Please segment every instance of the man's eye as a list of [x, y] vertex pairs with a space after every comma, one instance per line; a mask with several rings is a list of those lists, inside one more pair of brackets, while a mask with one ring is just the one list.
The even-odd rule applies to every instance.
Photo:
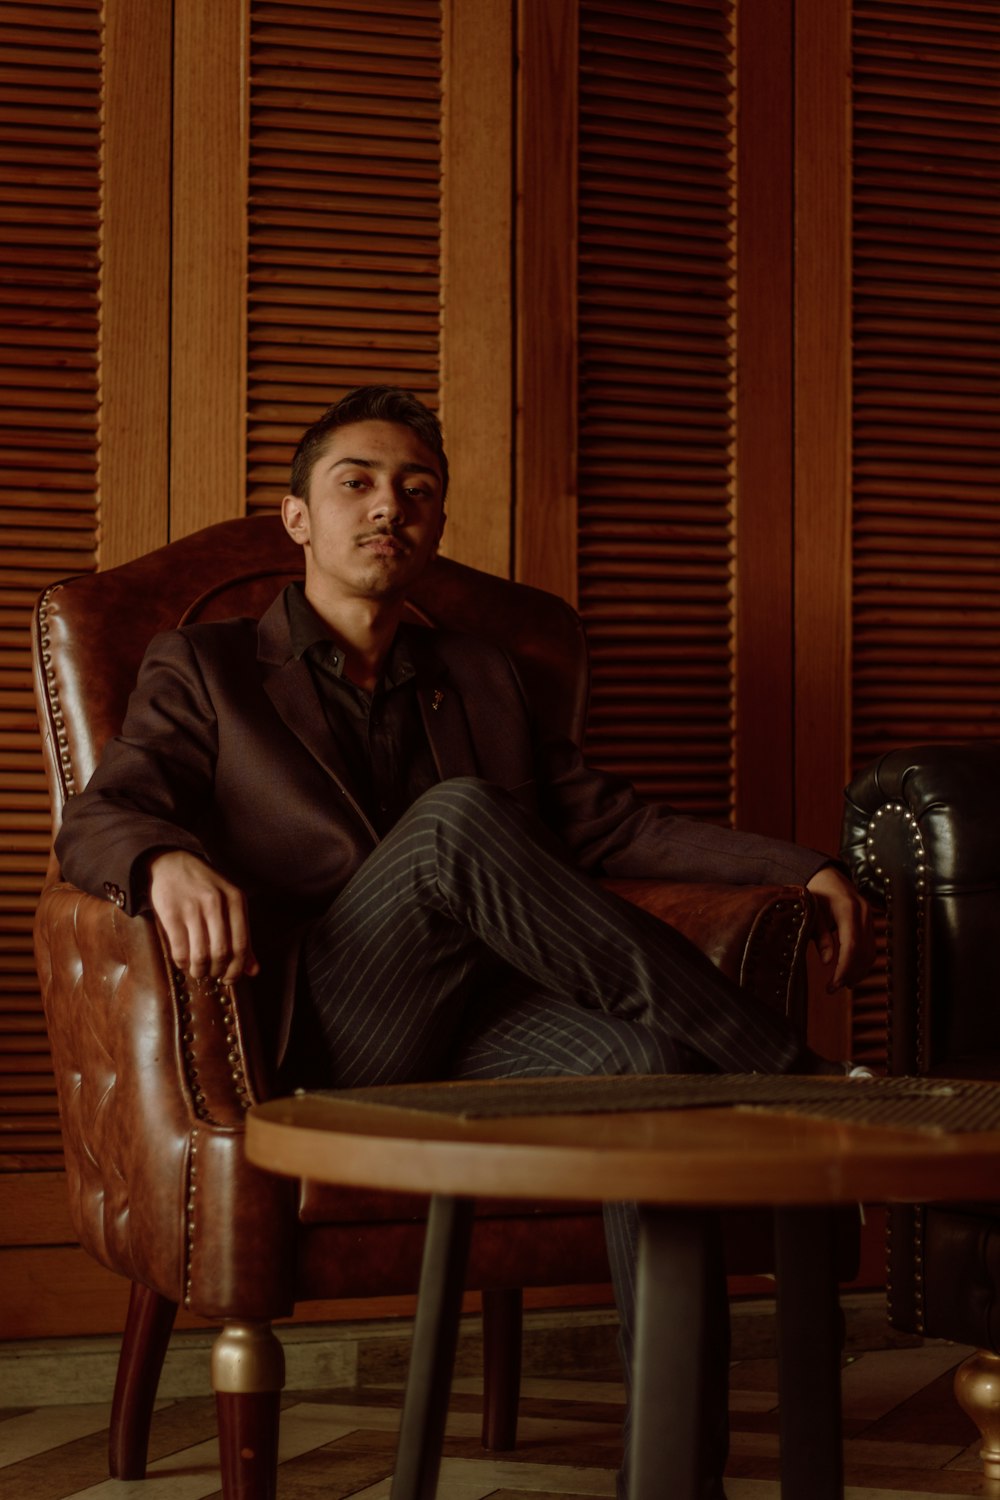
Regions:
[[365, 479], [357, 478], [347, 478], [342, 481], [344, 487], [351, 489], [360, 488], [364, 487], [366, 483]]
[[417, 498], [429, 498], [430, 492], [426, 487], [420, 486], [405, 487], [405, 493], [409, 496]]

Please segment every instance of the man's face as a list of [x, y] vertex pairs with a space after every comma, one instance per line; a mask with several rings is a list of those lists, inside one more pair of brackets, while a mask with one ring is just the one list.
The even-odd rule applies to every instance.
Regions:
[[285, 496], [281, 512], [289, 534], [305, 548], [307, 593], [315, 602], [333, 604], [345, 598], [391, 598], [403, 593], [436, 553], [444, 523], [440, 468], [434, 455], [409, 427], [372, 419], [336, 429], [311, 472], [308, 504], [299, 497]]

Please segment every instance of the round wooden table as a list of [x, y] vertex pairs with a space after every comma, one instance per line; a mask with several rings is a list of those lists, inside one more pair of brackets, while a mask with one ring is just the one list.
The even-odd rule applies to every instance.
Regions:
[[841, 1500], [840, 1325], [835, 1274], [835, 1211], [849, 1204], [990, 1198], [1000, 1178], [1000, 1087], [939, 1080], [778, 1079], [750, 1077], [517, 1081], [420, 1085], [295, 1096], [254, 1107], [247, 1118], [247, 1154], [258, 1166], [327, 1182], [431, 1193], [432, 1198], [392, 1500], [431, 1500], [436, 1487], [475, 1197], [479, 1196], [636, 1202], [641, 1206], [630, 1500], [697, 1500], [697, 1461], [690, 1435], [696, 1430], [708, 1315], [705, 1261], [707, 1211], [755, 1204], [775, 1210], [782, 1493], [786, 1500]]

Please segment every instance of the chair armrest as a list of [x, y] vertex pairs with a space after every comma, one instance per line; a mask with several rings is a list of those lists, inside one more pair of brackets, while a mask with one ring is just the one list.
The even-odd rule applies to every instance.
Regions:
[[1000, 1065], [1000, 1009], [995, 1003], [1000, 983], [1000, 746], [995, 742], [920, 746], [890, 752], [860, 772], [847, 788], [842, 853], [861, 892], [886, 911], [890, 1065], [892, 1072], [967, 1071], [974, 1076], [991, 1077]]
[[[294, 1187], [248, 1165], [243, 1154], [244, 1115], [255, 1098], [253, 1032], [244, 998], [214, 981], [190, 982], [171, 968], [152, 918], [125, 916], [115, 905], [58, 883], [43, 891], [35, 921], [35, 948], [59, 1098], [72, 1218], [83, 1246], [106, 1266], [208, 1316], [227, 1314], [231, 1293], [239, 1289], [241, 1316], [272, 1316], [290, 1309], [292, 1299], [282, 1290], [291, 1280]], [[245, 1293], [249, 1282], [257, 1282], [249, 1310]]]
[[842, 851], [862, 892], [877, 904], [885, 904], [885, 876], [903, 876], [910, 883], [926, 870], [935, 884], [1000, 884], [1000, 743], [983, 741], [963, 744], [938, 744], [891, 751], [860, 772], [847, 788]]
[[814, 912], [814, 898], [800, 886], [781, 886], [693, 884], [647, 880], [617, 880], [603, 882], [609, 889], [641, 906], [680, 931], [729, 976], [804, 1030], [806, 1015], [806, 949]]

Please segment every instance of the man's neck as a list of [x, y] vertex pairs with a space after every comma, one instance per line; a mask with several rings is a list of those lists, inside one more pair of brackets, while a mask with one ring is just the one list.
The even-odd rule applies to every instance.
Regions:
[[307, 583], [304, 596], [345, 653], [344, 673], [354, 684], [371, 694], [382, 675], [402, 614], [404, 600], [373, 600], [365, 598], [339, 600], [335, 603], [311, 593]]

